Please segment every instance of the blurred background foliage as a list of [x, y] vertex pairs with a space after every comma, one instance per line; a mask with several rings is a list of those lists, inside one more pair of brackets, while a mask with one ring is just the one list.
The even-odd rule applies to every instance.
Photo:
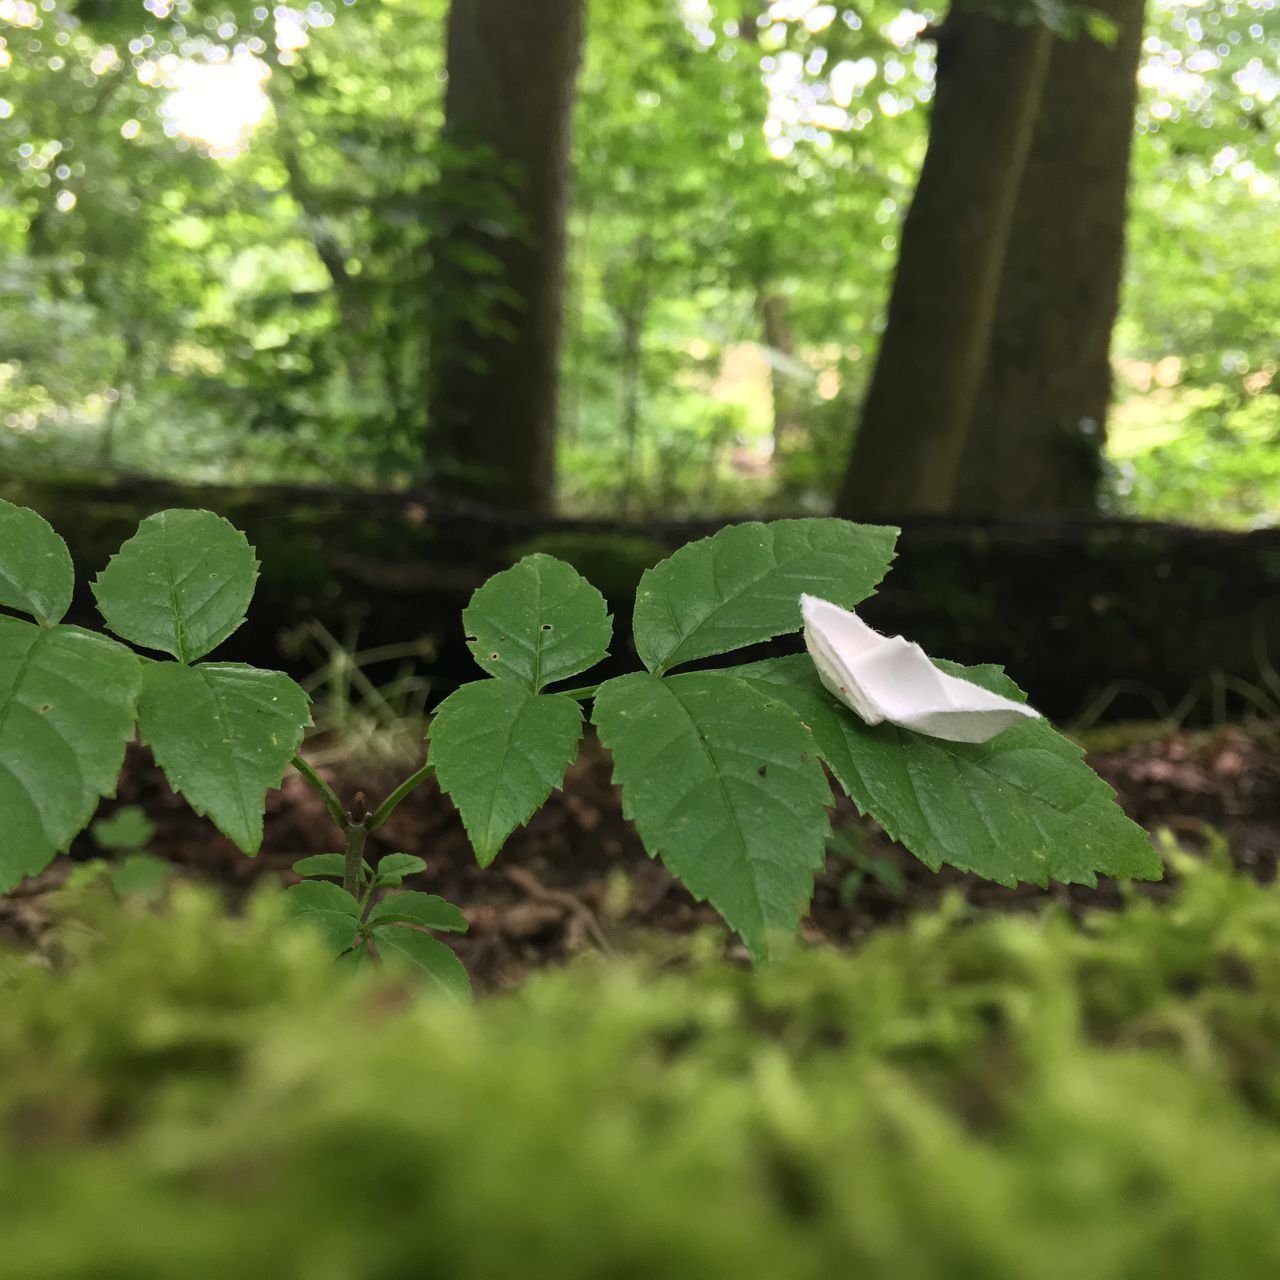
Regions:
[[[445, 300], [484, 319], [503, 288], [483, 253], [440, 235], [463, 212], [516, 236], [520, 216], [482, 172], [453, 165], [444, 118], [446, 0], [354, 0], [299, 8], [198, 0], [0, 0], [0, 468], [145, 473], [195, 480], [332, 482], [398, 488], [435, 475], [427, 385], [432, 310], [442, 304], [438, 253], [455, 252], [473, 284]], [[801, 0], [596, 0], [589, 4], [575, 110], [557, 450], [560, 506], [571, 514], [824, 510], [830, 507], [879, 340], [900, 231], [925, 149], [935, 70], [934, 13], [876, 0], [849, 7]], [[1122, 307], [1111, 350], [1117, 375], [1101, 497], [1111, 512], [1239, 527], [1273, 522], [1280, 505], [1276, 284], [1280, 277], [1280, 18], [1273, 0], [1150, 1], [1143, 43]]]

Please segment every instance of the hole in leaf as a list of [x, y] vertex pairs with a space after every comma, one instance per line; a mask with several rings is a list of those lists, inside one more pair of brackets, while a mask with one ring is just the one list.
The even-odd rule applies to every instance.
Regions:
[[493, 661], [499, 660], [500, 656], [496, 651], [490, 655], [490, 660]]
[[759, 776], [764, 777], [767, 775], [767, 766], [762, 764], [757, 771]]
[[48, 713], [51, 709], [51, 704], [42, 704], [38, 709], [40, 713]]
[[543, 623], [541, 626], [541, 630], [545, 632], [553, 630], [552, 624], [548, 623]]

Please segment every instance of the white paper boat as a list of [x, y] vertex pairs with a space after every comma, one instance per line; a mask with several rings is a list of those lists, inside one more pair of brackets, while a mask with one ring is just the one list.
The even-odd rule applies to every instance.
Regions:
[[919, 645], [898, 636], [887, 637], [868, 626], [857, 615], [830, 602], [807, 594], [800, 596], [806, 645], [825, 688], [870, 725], [888, 722], [925, 735], [956, 742], [984, 743], [1005, 729], [1040, 715], [1033, 709], [937, 669]]

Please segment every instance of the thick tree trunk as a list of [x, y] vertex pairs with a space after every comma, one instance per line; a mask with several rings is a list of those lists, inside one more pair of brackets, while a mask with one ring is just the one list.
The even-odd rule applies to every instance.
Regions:
[[545, 511], [552, 503], [572, 111], [583, 36], [584, 0], [452, 0], [448, 25], [444, 140], [450, 149], [441, 186], [451, 217], [433, 245], [436, 307], [432, 333], [430, 461], [455, 490], [519, 511]]
[[1087, 36], [1055, 42], [1010, 234], [985, 373], [973, 409], [951, 509], [981, 516], [1089, 514], [1095, 511], [1106, 415], [1111, 394], [1110, 343], [1122, 276], [1128, 171], [1145, 0], [1090, 0], [1120, 28], [1111, 48]]
[[1049, 35], [1043, 27], [1004, 21], [960, 3], [953, 6], [938, 33], [938, 73], [927, 152], [913, 201], [905, 220], [885, 331], [850, 461], [837, 501], [837, 513], [861, 518], [945, 511], [950, 503], [967, 424], [983, 370], [1010, 221], [1048, 61]]

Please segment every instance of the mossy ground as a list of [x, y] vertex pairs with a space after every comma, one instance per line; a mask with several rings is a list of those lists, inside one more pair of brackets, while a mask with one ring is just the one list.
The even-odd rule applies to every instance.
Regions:
[[403, 974], [338, 975], [304, 932], [282, 932], [274, 894], [264, 889], [233, 919], [210, 891], [179, 887], [166, 910], [78, 914], [63, 927], [56, 965], [15, 954], [0, 962], [0, 1200], [7, 1218], [0, 1274], [32, 1280], [48, 1277], [478, 1277], [616, 1278], [963, 1277], [1018, 1280], [1273, 1276], [1280, 1260], [1280, 890], [1231, 872], [1224, 862], [1184, 860], [1174, 896], [1095, 915], [976, 915], [953, 900], [846, 953], [804, 949], [763, 973], [732, 967], [693, 946], [676, 966], [591, 959], [533, 976], [519, 991], [464, 1008], [424, 998]]

